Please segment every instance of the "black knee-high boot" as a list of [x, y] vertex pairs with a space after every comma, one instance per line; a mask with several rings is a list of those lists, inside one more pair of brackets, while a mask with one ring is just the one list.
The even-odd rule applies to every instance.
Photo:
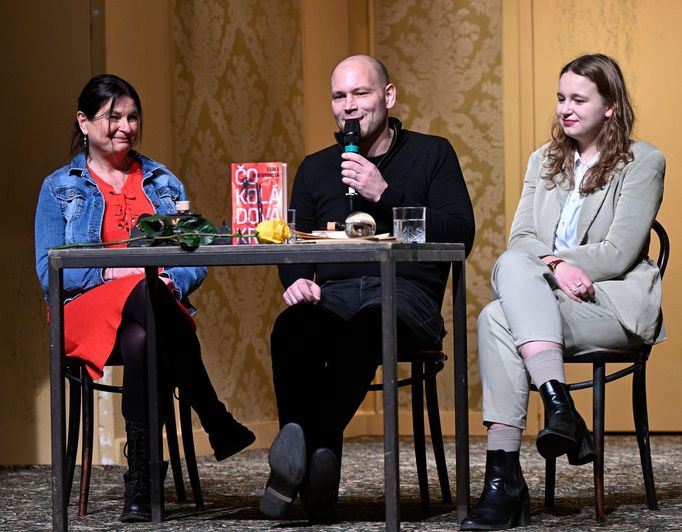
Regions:
[[476, 506], [471, 513], [461, 524], [460, 530], [501, 530], [530, 524], [530, 501], [528, 489], [520, 467], [519, 452], [506, 452], [502, 450], [487, 451], [486, 460], [486, 470], [483, 491]]
[[190, 404], [197, 414], [209, 437], [209, 441], [213, 449], [216, 460], [221, 461], [237, 453], [252, 444], [255, 440], [254, 433], [237, 421], [218, 398], [202, 365], [201, 368], [195, 368], [195, 372], [204, 373], [205, 377], [204, 382], [205, 386], [201, 386], [195, 381], [189, 386], [180, 385], [180, 392], [188, 395]]
[[552, 459], [567, 453], [569, 462], [573, 465], [581, 465], [593, 462], [595, 455], [592, 438], [583, 419], [576, 409], [572, 399], [567, 385], [556, 380], [550, 380], [542, 385], [539, 389], [544, 405], [547, 425], [538, 435], [536, 441], [538, 451], [545, 459]]
[[148, 448], [149, 442], [149, 434], [144, 424], [133, 421], [126, 421], [128, 471], [124, 473], [125, 491], [123, 512], [119, 520], [126, 522], [140, 522], [151, 521], [150, 494], [150, 477]]
[[255, 441], [255, 435], [246, 427], [234, 419], [219, 399], [208, 375], [201, 356], [201, 348], [194, 329], [169, 292], [165, 287], [159, 287], [158, 324], [157, 339], [159, 343], [166, 378], [172, 386], [177, 386], [198, 416], [203, 427], [209, 435], [209, 439], [217, 460], [222, 460], [242, 450]]
[[189, 346], [182, 354], [169, 355], [173, 383], [179, 387], [180, 393], [188, 399], [191, 406], [197, 414], [203, 427], [209, 436], [209, 441], [214, 451], [215, 458], [220, 461], [244, 449], [255, 441], [255, 435], [248, 428], [237, 421], [219, 399], [211, 382], [202, 361], [197, 341], [188, 342]]

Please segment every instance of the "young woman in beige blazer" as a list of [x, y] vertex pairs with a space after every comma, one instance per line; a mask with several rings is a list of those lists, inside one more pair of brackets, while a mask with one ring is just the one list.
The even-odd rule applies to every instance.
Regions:
[[631, 141], [634, 116], [621, 70], [613, 59], [599, 54], [579, 57], [561, 69], [552, 140], [531, 155], [520, 202], [514, 217], [507, 251], [499, 258], [492, 272], [494, 299], [480, 314], [478, 324], [479, 361], [483, 390], [483, 417], [488, 430], [487, 461], [483, 492], [475, 509], [463, 523], [461, 530], [497, 530], [530, 524], [529, 493], [519, 465], [520, 436], [525, 427], [530, 376], [543, 399], [548, 425], [537, 435], [537, 449], [544, 458], [555, 458], [567, 453], [570, 464], [581, 465], [595, 460], [592, 440], [584, 421], [576, 410], [565, 382], [562, 357], [597, 348], [627, 349], [661, 340], [661, 280], [657, 265], [648, 258], [649, 233], [662, 199], [665, 160], [661, 152], [648, 143]]

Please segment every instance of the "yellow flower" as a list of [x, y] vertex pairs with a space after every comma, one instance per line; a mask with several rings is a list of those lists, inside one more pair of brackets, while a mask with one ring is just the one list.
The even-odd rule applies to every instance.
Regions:
[[282, 243], [286, 241], [291, 236], [290, 229], [285, 221], [278, 219], [271, 220], [266, 220], [259, 223], [256, 228], [258, 241], [263, 244]]

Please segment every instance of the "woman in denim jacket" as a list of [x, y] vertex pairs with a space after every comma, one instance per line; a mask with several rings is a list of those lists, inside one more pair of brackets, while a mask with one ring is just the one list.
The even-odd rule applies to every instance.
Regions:
[[[46, 299], [48, 292], [48, 249], [64, 244], [111, 242], [126, 239], [142, 213], [173, 214], [176, 200], [186, 200], [183, 184], [166, 167], [132, 150], [142, 133], [142, 108], [138, 94], [127, 81], [112, 75], [99, 75], [89, 81], [79, 96], [72, 146], [73, 160], [46, 178], [40, 191], [35, 220], [36, 268]], [[124, 474], [125, 498], [122, 522], [151, 520], [147, 421], [145, 416], [146, 380], [146, 337], [145, 280], [143, 268], [83, 268], [64, 270], [64, 289], [67, 299], [64, 309], [65, 348], [67, 356], [82, 359], [93, 378], [100, 378], [105, 364], [124, 364], [122, 407], [128, 442], [128, 471]], [[255, 440], [254, 434], [235, 420], [218, 398], [205, 370], [187, 296], [200, 285], [206, 275], [206, 267], [175, 267], [159, 272], [159, 349], [173, 385], [181, 387], [208, 434], [216, 459], [221, 460], [245, 448]]]

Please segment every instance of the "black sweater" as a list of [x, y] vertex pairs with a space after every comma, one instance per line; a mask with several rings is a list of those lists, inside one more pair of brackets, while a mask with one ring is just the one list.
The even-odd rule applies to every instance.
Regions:
[[[467, 255], [473, 244], [475, 229], [473, 210], [457, 157], [449, 141], [445, 138], [417, 133], [403, 129], [399, 120], [390, 117], [390, 125], [395, 131], [394, 141], [386, 155], [370, 159], [378, 168], [388, 184], [378, 203], [368, 201], [358, 195], [355, 201], [355, 209], [371, 214], [377, 222], [377, 234], [392, 232], [392, 206], [426, 206], [426, 241], [431, 242], [464, 242]], [[326, 228], [327, 222], [343, 222], [347, 216], [345, 195], [348, 187], [341, 181], [342, 143], [337, 132], [337, 143], [305, 158], [296, 173], [290, 207], [296, 209], [296, 229], [307, 232]], [[378, 264], [321, 264], [281, 266], [279, 270], [282, 283], [286, 288], [299, 278], [313, 279], [320, 285], [329, 280], [381, 275]], [[449, 263], [398, 263], [396, 269], [396, 276], [414, 281], [440, 305], [447, 281]]]

